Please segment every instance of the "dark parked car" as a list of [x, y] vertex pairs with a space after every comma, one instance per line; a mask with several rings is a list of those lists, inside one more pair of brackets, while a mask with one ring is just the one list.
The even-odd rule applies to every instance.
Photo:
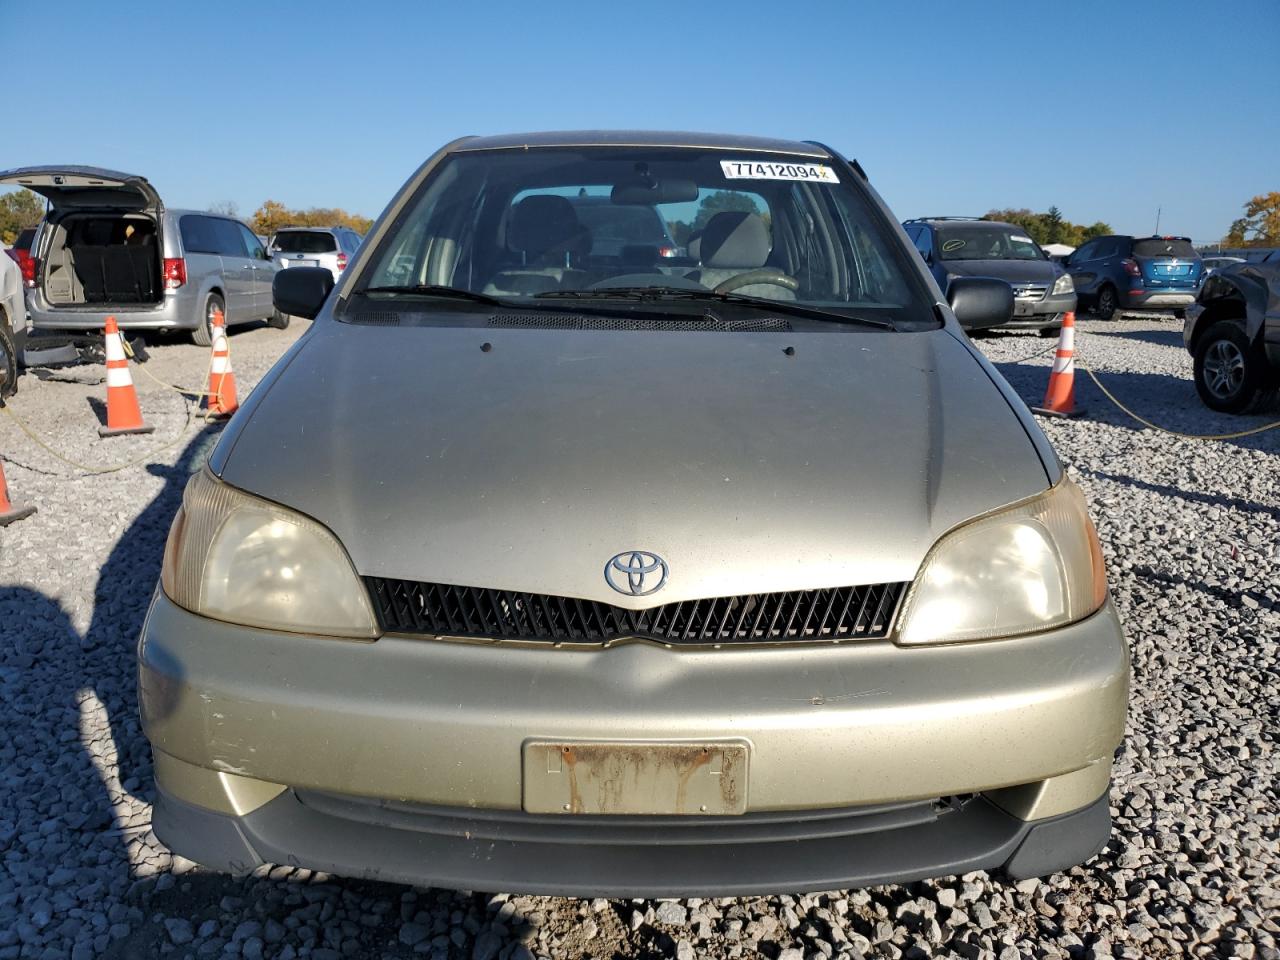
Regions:
[[590, 254], [597, 257], [617, 257], [623, 260], [640, 259], [650, 260], [675, 258], [679, 252], [662, 216], [654, 205], [622, 205], [613, 203], [608, 196], [590, 196], [570, 197], [570, 202], [580, 222], [591, 232], [592, 244]]
[[904, 229], [924, 259], [940, 288], [945, 292], [955, 277], [983, 276], [1004, 280], [1013, 287], [1015, 299], [1013, 317], [1001, 327], [1038, 329], [1043, 335], [1052, 335], [1061, 327], [1063, 314], [1076, 309], [1076, 298], [1071, 279], [1060, 265], [1050, 260], [1036, 243], [1019, 227], [1006, 223], [967, 218], [936, 217], [906, 221]]
[[1196, 388], [1205, 404], [1214, 410], [1241, 414], [1264, 404], [1280, 387], [1280, 269], [1280, 259], [1273, 256], [1265, 262], [1243, 262], [1220, 269], [1205, 281], [1196, 305], [1187, 311], [1183, 341], [1195, 360], [1194, 371]]
[[1201, 258], [1188, 238], [1167, 236], [1156, 237], [1106, 236], [1093, 239], [1076, 250], [1066, 262], [1082, 307], [1092, 307], [1093, 313], [1101, 319], [1109, 319], [1118, 311], [1154, 310], [1171, 311], [1180, 318], [1184, 317], [1186, 308], [1195, 302], [1203, 271]]

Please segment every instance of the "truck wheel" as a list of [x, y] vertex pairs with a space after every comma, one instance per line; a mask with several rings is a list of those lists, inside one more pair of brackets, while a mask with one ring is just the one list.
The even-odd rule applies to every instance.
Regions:
[[211, 293], [207, 296], [197, 327], [191, 331], [192, 342], [197, 346], [208, 347], [212, 342], [212, 321], [215, 310], [222, 311], [225, 319], [225, 306], [222, 297], [216, 293]]
[[6, 314], [0, 309], [0, 399], [4, 399], [13, 395], [17, 389], [18, 367], [18, 355], [15, 340]]
[[1261, 350], [1251, 343], [1239, 324], [1229, 321], [1219, 321], [1202, 336], [1197, 346], [1194, 361], [1195, 384], [1202, 401], [1213, 410], [1235, 414], [1246, 412], [1267, 394], [1267, 362]]
[[1093, 312], [1098, 319], [1109, 320], [1114, 316], [1118, 305], [1116, 292], [1112, 286], [1104, 285], [1098, 292]]
[[267, 320], [267, 325], [271, 328], [283, 330], [288, 328], [291, 319], [289, 315], [283, 314], [278, 310], [273, 309], [273, 313]]

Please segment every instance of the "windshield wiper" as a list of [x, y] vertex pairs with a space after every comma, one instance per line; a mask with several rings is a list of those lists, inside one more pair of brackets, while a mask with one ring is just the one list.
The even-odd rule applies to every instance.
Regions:
[[714, 291], [661, 286], [647, 287], [636, 286], [608, 288], [593, 290], [568, 290], [552, 291], [536, 294], [534, 298], [549, 298], [607, 300], [623, 300], [639, 302], [656, 302], [676, 300], [707, 301], [748, 306], [772, 312], [808, 317], [825, 321], [868, 326], [883, 329], [895, 329], [891, 323], [884, 320], [848, 315], [802, 304], [734, 293], [718, 293]]
[[464, 289], [440, 285], [418, 284], [420, 285], [392, 285], [367, 287], [356, 290], [355, 294], [383, 294], [404, 295], [466, 300], [493, 305], [505, 305], [503, 301], [488, 295]]

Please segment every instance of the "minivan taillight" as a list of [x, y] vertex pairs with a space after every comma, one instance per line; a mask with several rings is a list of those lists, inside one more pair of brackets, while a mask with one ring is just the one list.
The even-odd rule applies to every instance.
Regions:
[[36, 280], [36, 270], [38, 261], [27, 250], [16, 250], [16, 255], [22, 278], [25, 285], [29, 287], [34, 287]]
[[163, 262], [163, 275], [164, 289], [169, 290], [176, 289], [184, 285], [187, 280], [187, 274], [185, 260], [181, 258], [165, 258]]
[[658, 248], [659, 256], [663, 258], [675, 258], [678, 254], [678, 248], [668, 245], [663, 245]]
[[1136, 261], [1132, 259], [1124, 259], [1121, 264], [1128, 275], [1138, 278], [1142, 278], [1142, 273], [1140, 268]]
[[347, 255], [340, 251], [337, 255], [337, 268], [340, 272], [346, 269], [347, 263]]

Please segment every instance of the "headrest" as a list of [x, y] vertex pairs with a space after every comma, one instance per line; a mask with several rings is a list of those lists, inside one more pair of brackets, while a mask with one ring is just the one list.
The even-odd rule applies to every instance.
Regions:
[[569, 200], [558, 195], [532, 195], [521, 200], [514, 208], [508, 230], [508, 245], [513, 249], [522, 251], [531, 259], [550, 253], [571, 252], [586, 252], [590, 247], [590, 236], [580, 222]]
[[706, 267], [755, 269], [765, 265], [771, 251], [771, 241], [769, 228], [758, 214], [726, 211], [714, 215], [709, 221], [703, 232], [700, 245], [701, 260]]

